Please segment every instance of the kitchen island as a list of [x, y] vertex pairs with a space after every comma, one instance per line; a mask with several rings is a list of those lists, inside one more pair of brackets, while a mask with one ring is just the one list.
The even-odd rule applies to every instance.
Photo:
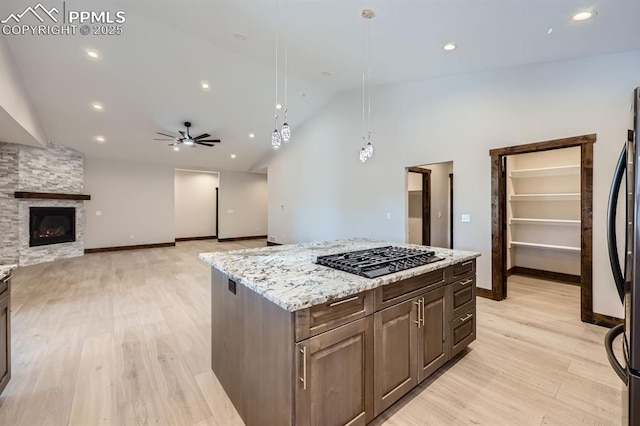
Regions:
[[[212, 369], [245, 423], [249, 425], [365, 425], [475, 340], [475, 260], [479, 253], [430, 247], [403, 245], [360, 239], [343, 240], [201, 254], [201, 259], [212, 264]], [[440, 261], [371, 279], [316, 264], [316, 257], [389, 245], [434, 250]]]

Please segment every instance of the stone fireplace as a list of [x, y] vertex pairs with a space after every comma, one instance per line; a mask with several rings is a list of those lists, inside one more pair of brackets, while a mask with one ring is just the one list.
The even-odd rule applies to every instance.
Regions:
[[[18, 264], [22, 266], [84, 255], [84, 239], [85, 211], [83, 198], [62, 199], [61, 194], [82, 194], [84, 189], [84, 158], [82, 154], [72, 149], [59, 145], [53, 144], [46, 149], [0, 142], [0, 264]], [[53, 194], [53, 198], [46, 199], [40, 198], [16, 197], [18, 192], [28, 192]], [[46, 211], [41, 209], [50, 209], [49, 219], [38, 215]], [[73, 217], [68, 213], [73, 209]], [[38, 232], [34, 239], [34, 230]]]
[[39, 246], [69, 242], [74, 242], [76, 238], [75, 229], [75, 207], [29, 207], [29, 247]]

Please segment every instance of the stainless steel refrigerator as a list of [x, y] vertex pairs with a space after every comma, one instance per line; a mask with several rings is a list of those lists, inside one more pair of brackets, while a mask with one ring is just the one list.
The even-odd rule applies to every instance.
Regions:
[[[640, 116], [639, 112], [640, 102], [640, 87], [634, 90], [633, 109], [633, 131], [629, 133], [627, 142], [619, 158], [611, 188], [608, 207], [608, 243], [609, 255], [615, 283], [620, 297], [625, 307], [625, 319], [624, 323], [611, 329], [605, 338], [605, 346], [610, 363], [626, 386], [623, 395], [623, 425], [640, 425], [640, 179], [638, 179], [638, 166], [640, 162]], [[618, 254], [616, 231], [616, 210], [619, 193], [625, 176], [626, 176], [624, 191], [626, 208], [625, 212], [624, 265], [621, 264]], [[614, 339], [623, 334], [622, 343], [624, 360], [617, 360], [613, 350]]]

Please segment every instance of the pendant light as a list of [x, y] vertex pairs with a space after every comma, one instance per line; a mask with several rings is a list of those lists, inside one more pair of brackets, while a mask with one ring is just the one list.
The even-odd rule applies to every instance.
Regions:
[[278, 5], [278, 0], [276, 0], [276, 29], [275, 52], [275, 107], [276, 109], [274, 130], [271, 136], [271, 144], [274, 149], [278, 149], [282, 142], [282, 138], [279, 130], [278, 129], [278, 113], [277, 115], [278, 103], [278, 46], [279, 42], [278, 23], [279, 12]]
[[[370, 21], [375, 15], [374, 11], [370, 9], [364, 9], [361, 13], [362, 18], [370, 22], [367, 24], [363, 24], [367, 26], [367, 35], [365, 38], [365, 32], [363, 26], [363, 52], [367, 57], [366, 85], [365, 82], [365, 72], [363, 69], [362, 78], [362, 135], [363, 143], [359, 155], [360, 161], [364, 163], [373, 156], [374, 150], [373, 144], [371, 140], [371, 25]], [[367, 98], [368, 104], [368, 133], [365, 141], [365, 97]]]
[[285, 10], [284, 12], [285, 16], [284, 29], [284, 50], [285, 48], [284, 57], [284, 122], [281, 129], [281, 137], [284, 142], [289, 142], [291, 135], [291, 130], [289, 125], [287, 116], [288, 110], [288, 31], [288, 14], [287, 1], [285, 0], [284, 4]]

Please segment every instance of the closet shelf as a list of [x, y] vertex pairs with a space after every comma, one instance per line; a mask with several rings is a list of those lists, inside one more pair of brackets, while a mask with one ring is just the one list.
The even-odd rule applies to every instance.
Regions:
[[578, 165], [572, 165], [556, 167], [550, 167], [530, 169], [514, 170], [510, 172], [510, 177], [513, 178], [539, 177], [550, 176], [555, 176], [578, 175], [580, 174], [581, 167], [578, 163]]
[[580, 252], [580, 247], [576, 247], [555, 245], [548, 244], [534, 243], [514, 241], [510, 241], [510, 248], [515, 247], [529, 247], [534, 248], [549, 249], [561, 251]]
[[514, 194], [510, 196], [510, 201], [569, 201], [580, 200], [580, 193], [552, 193], [550, 194]]
[[551, 225], [560, 225], [575, 226], [580, 225], [580, 220], [560, 219], [548, 219], [526, 218], [510, 218], [510, 224], [528, 224]]

